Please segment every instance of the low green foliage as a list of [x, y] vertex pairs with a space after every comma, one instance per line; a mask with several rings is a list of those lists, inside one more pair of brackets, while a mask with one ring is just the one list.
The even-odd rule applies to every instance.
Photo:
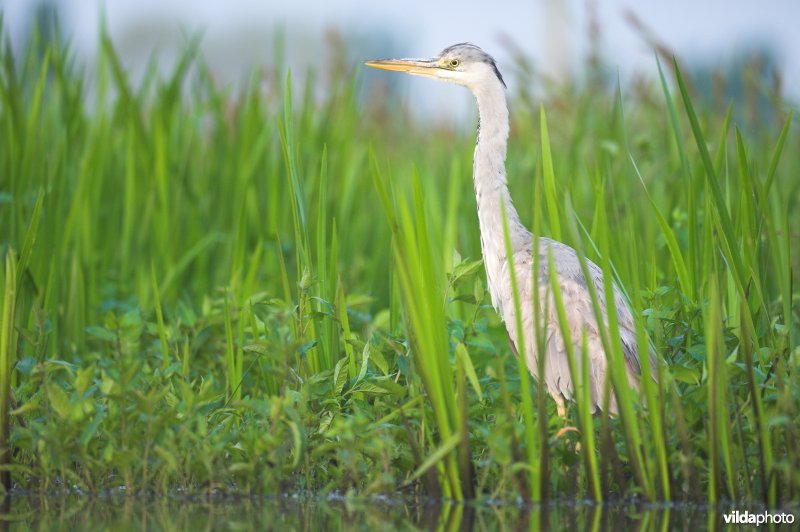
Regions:
[[[109, 39], [104, 38], [95, 79], [87, 79], [73, 66], [68, 48], [32, 40], [25, 54], [0, 53], [0, 245], [3, 259], [0, 378], [13, 392], [0, 410], [10, 414], [11, 474], [14, 485], [35, 490], [221, 491], [267, 493], [305, 490], [354, 494], [420, 492], [449, 497], [614, 498], [637, 496], [655, 500], [760, 500], [777, 505], [800, 495], [799, 297], [796, 287], [800, 152], [788, 108], [778, 104], [743, 120], [732, 106], [699, 105], [676, 69], [674, 90], [663, 75], [660, 83], [615, 92], [597, 84], [563, 89], [542, 103], [525, 92], [511, 95], [513, 127], [508, 162], [511, 189], [521, 214], [539, 234], [562, 238], [623, 286], [634, 309], [641, 352], [652, 343], [660, 361], [638, 396], [615, 385], [621, 417], [591, 416], [580, 392], [565, 421], [510, 352], [504, 327], [487, 303], [470, 175], [473, 132], [416, 125], [391, 94], [360, 94], [358, 58], [333, 57], [331, 71], [290, 76], [267, 67], [238, 89], [220, 87], [191, 44], [171, 75], [129, 79]], [[623, 381], [620, 342], [604, 337], [615, 382]]]

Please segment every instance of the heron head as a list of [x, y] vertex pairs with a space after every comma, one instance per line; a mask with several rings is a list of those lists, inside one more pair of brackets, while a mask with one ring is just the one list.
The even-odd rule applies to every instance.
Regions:
[[499, 82], [505, 88], [505, 84], [493, 58], [479, 47], [469, 43], [460, 43], [446, 48], [434, 58], [426, 59], [397, 59], [375, 60], [366, 61], [365, 65], [370, 67], [430, 77], [445, 81], [462, 85], [474, 90], [485, 84]]

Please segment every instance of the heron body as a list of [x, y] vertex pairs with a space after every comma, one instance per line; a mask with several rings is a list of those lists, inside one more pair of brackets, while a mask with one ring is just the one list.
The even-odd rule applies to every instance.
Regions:
[[[605, 408], [611, 413], [617, 414], [617, 403], [612, 393], [606, 406], [603, 398], [608, 366], [589, 290], [589, 283], [594, 285], [600, 305], [602, 322], [607, 323], [606, 304], [602, 269], [587, 259], [589, 279], [585, 278], [576, 251], [565, 244], [543, 237], [537, 239], [539, 249], [534, 249], [534, 238], [521, 222], [508, 191], [505, 165], [509, 126], [509, 116], [504, 82], [493, 58], [475, 45], [463, 43], [446, 48], [434, 59], [414, 60], [402, 59], [367, 61], [368, 66], [426, 76], [466, 86], [475, 96], [479, 114], [479, 125], [473, 165], [473, 178], [477, 204], [482, 250], [488, 288], [493, 306], [505, 323], [515, 353], [523, 355], [529, 370], [546, 388], [555, 401], [560, 415], [564, 413], [566, 400], [572, 399], [575, 388], [569, 369], [567, 350], [559, 323], [556, 304], [551, 289], [549, 258], [551, 253], [566, 315], [574, 354], [580, 369], [583, 338], [586, 342], [591, 403], [595, 412]], [[634, 323], [630, 308], [615, 285], [614, 300], [629, 385], [637, 389], [641, 371]], [[517, 282], [525, 353], [517, 353], [516, 343], [519, 337], [510, 268], [512, 264]], [[539, 331], [545, 331], [544, 351], [537, 350], [534, 304], [538, 306]], [[508, 260], [504, 238], [503, 214], [505, 210], [513, 256]], [[538, 255], [538, 294], [533, 294], [534, 252]], [[544, 357], [544, 376], [538, 376], [539, 357]], [[650, 351], [651, 367], [655, 367], [653, 355]]]

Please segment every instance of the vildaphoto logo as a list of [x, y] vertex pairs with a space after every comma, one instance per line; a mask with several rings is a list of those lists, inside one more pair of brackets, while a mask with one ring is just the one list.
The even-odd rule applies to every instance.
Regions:
[[795, 517], [793, 513], [775, 512], [766, 511], [757, 513], [750, 512], [746, 510], [744, 511], [734, 510], [722, 515], [725, 524], [754, 524], [759, 527], [762, 524], [791, 524], [795, 522]]

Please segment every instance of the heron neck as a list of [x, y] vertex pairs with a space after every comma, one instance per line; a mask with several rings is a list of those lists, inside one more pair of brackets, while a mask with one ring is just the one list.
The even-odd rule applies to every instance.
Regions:
[[529, 241], [530, 234], [520, 221], [519, 216], [512, 202], [507, 185], [505, 164], [509, 127], [509, 115], [504, 87], [499, 81], [474, 90], [479, 112], [479, 126], [474, 158], [473, 174], [484, 259], [487, 269], [501, 266], [498, 262], [506, 260], [503, 232], [502, 210], [505, 206], [512, 249], [519, 249]]

